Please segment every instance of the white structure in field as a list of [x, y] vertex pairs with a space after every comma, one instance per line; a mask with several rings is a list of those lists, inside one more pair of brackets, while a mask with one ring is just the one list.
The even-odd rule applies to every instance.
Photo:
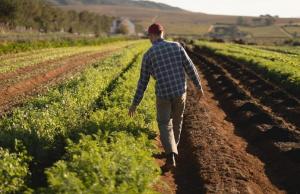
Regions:
[[136, 25], [127, 18], [118, 18], [120, 19], [115, 19], [112, 24], [111, 29], [111, 33], [114, 34], [120, 34], [135, 35], [136, 33], [135, 26]]

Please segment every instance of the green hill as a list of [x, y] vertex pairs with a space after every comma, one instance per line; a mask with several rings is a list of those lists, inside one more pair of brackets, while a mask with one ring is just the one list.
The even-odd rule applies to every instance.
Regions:
[[[68, 10], [84, 11], [85, 10], [100, 14], [117, 17], [127, 17], [145, 28], [154, 21], [158, 21], [164, 25], [168, 34], [189, 35], [202, 35], [208, 32], [209, 27], [213, 24], [218, 23], [229, 23], [233, 24], [237, 22], [238, 16], [213, 15], [197, 12], [193, 12], [170, 6], [165, 4], [142, 0], [141, 1], [137, 0], [50, 0], [56, 3], [59, 7]], [[264, 35], [264, 38], [269, 36], [276, 37], [289, 38], [278, 26], [271, 26], [266, 29], [265, 27], [251, 28], [240, 28], [254, 36], [259, 36]], [[276, 23], [279, 24], [284, 24], [289, 22], [290, 18], [283, 19], [279, 18]], [[251, 20], [254, 17], [243, 17], [247, 20]], [[300, 19], [292, 19], [296, 21], [300, 21]]]
[[52, 0], [50, 1], [55, 2], [61, 5], [92, 5], [109, 5], [128, 6], [135, 6], [139, 7], [156, 9], [167, 10], [182, 10], [179, 8], [170, 6], [162, 3], [158, 3], [149, 1], [139, 0], [141, 1], [131, 0]]

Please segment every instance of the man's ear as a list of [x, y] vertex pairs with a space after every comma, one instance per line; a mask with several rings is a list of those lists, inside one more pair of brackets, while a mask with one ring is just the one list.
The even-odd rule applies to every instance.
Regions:
[[153, 34], [149, 34], [149, 38], [152, 44], [153, 40]]

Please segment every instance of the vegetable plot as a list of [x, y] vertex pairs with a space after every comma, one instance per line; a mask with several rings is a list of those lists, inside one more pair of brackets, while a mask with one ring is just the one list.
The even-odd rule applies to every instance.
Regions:
[[[22, 192], [71, 193], [147, 193], [152, 192], [150, 185], [155, 182], [159, 171], [151, 156], [155, 150], [151, 140], [154, 136], [154, 112], [147, 112], [147, 106], [153, 106], [153, 96], [146, 97], [144, 101], [144, 108], [138, 111], [143, 112], [133, 119], [129, 119], [127, 115], [127, 106], [130, 102], [137, 81], [138, 65], [141, 60], [141, 54], [149, 45], [142, 41], [103, 61], [93, 64], [91, 68], [86, 69], [82, 74], [59, 86], [50, 90], [47, 94], [35, 98], [29, 101], [23, 106], [14, 110], [11, 115], [4, 117], [0, 122], [0, 145], [4, 148], [1, 154], [1, 158], [8, 158], [3, 162], [12, 160], [24, 170], [12, 174], [6, 173], [5, 177], [0, 176], [0, 188], [8, 184], [17, 184], [10, 190], [3, 193]], [[24, 152], [16, 148], [16, 139], [23, 148]], [[21, 154], [27, 157], [23, 161]], [[13, 180], [6, 184], [4, 180]], [[17, 177], [20, 181], [12, 181]]]
[[236, 60], [241, 63], [247, 63], [247, 65], [262, 73], [265, 77], [279, 84], [285, 88], [293, 93], [299, 94], [300, 90], [300, 61], [299, 54], [295, 53], [295, 49], [291, 48], [290, 54], [280, 52], [257, 48], [252, 46], [247, 46], [227, 43], [225, 44], [215, 43], [209, 42], [199, 41], [195, 43], [201, 47], [204, 47], [212, 51], [217, 54], [232, 58]]
[[0, 74], [3, 73], [11, 72], [23, 67], [32, 66], [46, 61], [58, 59], [65, 57], [74, 56], [83, 53], [89, 54], [98, 53], [105, 50], [110, 50], [118, 48], [126, 45], [130, 42], [123, 41], [123, 42], [112, 43], [110, 44], [99, 46], [94, 46], [74, 47], [60, 48], [42, 49], [38, 51], [34, 51], [16, 54], [14, 55], [9, 55], [11, 54], [0, 56], [1, 61], [0, 68]]

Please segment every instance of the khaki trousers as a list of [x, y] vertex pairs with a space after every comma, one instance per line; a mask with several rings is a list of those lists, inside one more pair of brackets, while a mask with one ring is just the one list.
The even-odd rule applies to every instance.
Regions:
[[183, 115], [185, 107], [186, 96], [186, 92], [182, 96], [171, 99], [170, 100], [162, 99], [158, 97], [156, 98], [157, 118], [158, 125], [160, 132], [160, 138], [166, 154], [168, 154], [172, 152], [178, 154], [177, 146], [178, 146], [180, 140], [180, 136], [182, 128]]

